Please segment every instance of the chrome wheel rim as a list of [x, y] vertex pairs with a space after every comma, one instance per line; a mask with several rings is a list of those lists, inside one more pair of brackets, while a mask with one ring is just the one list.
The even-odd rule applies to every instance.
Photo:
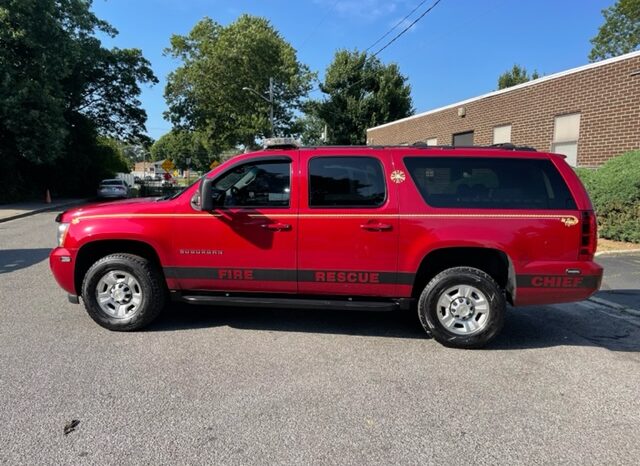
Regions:
[[445, 329], [457, 335], [470, 336], [480, 332], [488, 325], [490, 314], [490, 307], [487, 299], [484, 293], [475, 287], [470, 285], [456, 285], [445, 290], [440, 296], [437, 303], [437, 316], [439, 321]]
[[139, 311], [143, 296], [141, 286], [135, 277], [126, 271], [116, 270], [108, 272], [101, 278], [96, 287], [96, 294], [97, 302], [102, 311], [112, 318], [119, 319], [130, 319]]

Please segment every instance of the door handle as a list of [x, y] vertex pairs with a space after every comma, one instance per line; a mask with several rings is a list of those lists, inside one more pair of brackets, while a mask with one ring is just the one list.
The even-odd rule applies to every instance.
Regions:
[[272, 223], [274, 224], [261, 224], [261, 227], [268, 230], [273, 231], [284, 231], [292, 229], [290, 224], [276, 223]]
[[392, 229], [392, 225], [391, 224], [387, 224], [381, 223], [375, 222], [377, 223], [369, 223], [360, 225], [361, 228], [365, 230], [372, 231], [387, 231]]

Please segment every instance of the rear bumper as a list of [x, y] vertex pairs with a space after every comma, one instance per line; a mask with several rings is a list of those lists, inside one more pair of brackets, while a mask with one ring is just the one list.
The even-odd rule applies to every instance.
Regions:
[[78, 294], [75, 288], [74, 278], [75, 258], [75, 251], [64, 248], [58, 247], [50, 252], [49, 260], [50, 268], [57, 283], [68, 293], [72, 295], [76, 295]]
[[547, 261], [543, 262], [533, 262], [528, 264], [516, 273], [516, 290], [514, 302], [515, 306], [549, 304], [579, 301], [586, 299], [599, 290], [602, 280], [603, 268], [594, 262], [577, 261], [573, 262], [556, 262]]

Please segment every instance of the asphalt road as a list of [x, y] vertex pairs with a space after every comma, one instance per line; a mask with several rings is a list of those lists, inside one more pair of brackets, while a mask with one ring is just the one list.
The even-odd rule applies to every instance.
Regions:
[[597, 296], [620, 305], [629, 307], [640, 311], [640, 253], [627, 253], [625, 254], [608, 254], [597, 257], [596, 261], [603, 266], [605, 271], [602, 284], [601, 289]]
[[[298, 464], [637, 464], [640, 457], [640, 319], [589, 303], [510, 310], [503, 333], [489, 348], [479, 351], [452, 350], [424, 337], [416, 319], [410, 314], [388, 314], [171, 307], [150, 330], [137, 333], [112, 333], [95, 325], [80, 306], [69, 304], [49, 273], [46, 257], [55, 237], [54, 212], [0, 224], [0, 464], [267, 464], [271, 463]], [[63, 427], [74, 418], [80, 421], [75, 431], [64, 436]]]

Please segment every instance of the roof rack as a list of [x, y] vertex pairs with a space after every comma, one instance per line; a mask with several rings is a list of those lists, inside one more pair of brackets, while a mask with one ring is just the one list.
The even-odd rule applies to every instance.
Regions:
[[487, 145], [456, 146], [452, 145], [430, 145], [422, 141], [418, 141], [414, 143], [411, 146], [418, 147], [439, 148], [444, 149], [499, 149], [517, 151], [530, 151], [537, 152], [537, 149], [529, 146], [518, 146], [511, 143], [502, 143]]

